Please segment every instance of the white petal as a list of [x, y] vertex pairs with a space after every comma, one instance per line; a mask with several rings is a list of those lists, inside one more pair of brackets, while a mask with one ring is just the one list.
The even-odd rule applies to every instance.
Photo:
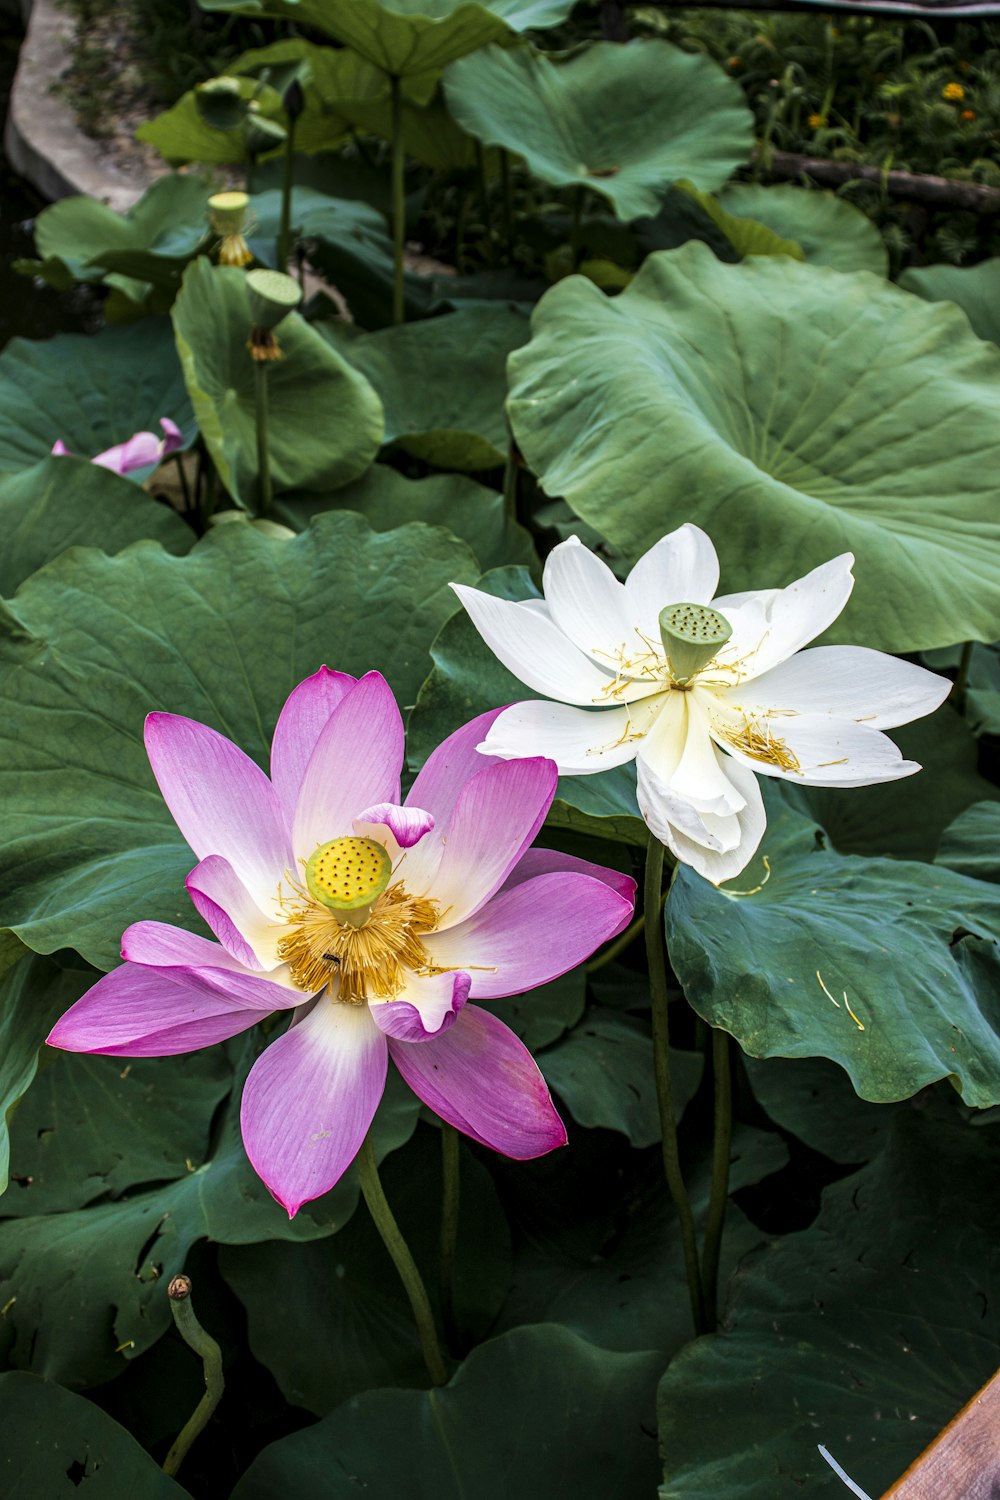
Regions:
[[577, 648], [557, 626], [540, 611], [516, 602], [499, 599], [471, 587], [451, 584], [483, 639], [504, 666], [532, 690], [563, 702], [588, 705], [601, 700], [613, 681], [612, 672], [604, 670]]
[[744, 800], [744, 807], [738, 815], [724, 818], [694, 814], [677, 799], [665, 795], [654, 779], [640, 764], [638, 784], [638, 800], [644, 819], [651, 830], [682, 863], [689, 864], [696, 872], [717, 885], [738, 875], [754, 857], [766, 826], [766, 817], [759, 787], [753, 774], [731, 759], [726, 766], [726, 773]]
[[680, 761], [668, 781], [672, 793], [689, 803], [701, 813], [723, 817], [738, 813], [744, 805], [744, 799], [728, 778], [711, 738], [709, 718], [696, 690], [680, 695], [686, 714], [686, 735]]
[[872, 649], [855, 646], [830, 646], [805, 650], [742, 687], [725, 692], [727, 704], [756, 713], [777, 709], [858, 722], [877, 729], [896, 726], [927, 715], [939, 707], [952, 688], [951, 681], [921, 667]]
[[654, 717], [661, 700], [658, 696], [630, 709], [621, 707], [597, 711], [538, 701], [527, 701], [508, 708], [497, 717], [480, 748], [484, 753], [506, 759], [543, 756], [555, 761], [561, 775], [587, 775], [634, 760], [639, 739]]
[[680, 602], [709, 604], [718, 585], [719, 565], [714, 546], [706, 533], [693, 524], [687, 523], [660, 540], [639, 559], [626, 579], [624, 586], [634, 620], [644, 634], [654, 641], [659, 639], [659, 613], [665, 606]]
[[633, 639], [634, 624], [624, 588], [606, 564], [574, 536], [554, 547], [544, 566], [543, 587], [550, 617], [559, 629], [583, 651], [603, 665], [626, 649]]
[[904, 760], [897, 746], [886, 735], [866, 725], [844, 722], [817, 715], [790, 715], [750, 720], [716, 714], [713, 720], [713, 736], [731, 757], [756, 773], [816, 786], [843, 787], [870, 785], [899, 779], [921, 770], [919, 763]]
[[841, 614], [853, 588], [853, 554], [846, 553], [820, 566], [787, 587], [777, 591], [763, 591], [757, 596], [734, 596], [716, 601], [715, 605], [733, 626], [733, 637], [719, 659], [738, 662], [742, 680], [754, 678], [787, 659], [823, 632]]

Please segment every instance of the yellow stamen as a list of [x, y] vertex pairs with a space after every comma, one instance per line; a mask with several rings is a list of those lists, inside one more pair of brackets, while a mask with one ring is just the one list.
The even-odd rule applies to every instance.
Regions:
[[339, 921], [334, 912], [313, 899], [305, 888], [295, 886], [298, 904], [292, 906], [290, 897], [282, 901], [290, 929], [278, 942], [278, 954], [289, 966], [293, 982], [300, 989], [313, 995], [323, 990], [348, 1004], [362, 1004], [368, 999], [392, 999], [404, 989], [407, 969], [426, 974], [436, 971], [420, 937], [436, 929], [442, 913], [433, 899], [411, 896], [399, 881], [378, 897], [361, 926]]
[[783, 740], [773, 735], [768, 720], [744, 712], [742, 724], [738, 727], [730, 725], [718, 725], [718, 733], [731, 745], [752, 759], [775, 766], [785, 771], [798, 772], [802, 769], [799, 759]]

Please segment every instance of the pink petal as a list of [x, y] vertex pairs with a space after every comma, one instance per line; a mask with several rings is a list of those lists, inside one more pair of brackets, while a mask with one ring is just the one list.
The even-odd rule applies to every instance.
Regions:
[[53, 445], [51, 452], [52, 455], [65, 456], [71, 456], [70, 452], [61, 439], [58, 439]]
[[162, 445], [161, 457], [165, 457], [171, 454], [183, 446], [183, 436], [178, 426], [170, 418], [162, 417], [158, 420], [165, 435]]
[[102, 978], [60, 1018], [47, 1039], [48, 1045], [70, 1051], [127, 1056], [163, 1056], [195, 1050], [247, 1030], [261, 1018], [259, 1011], [236, 1006], [223, 995], [212, 995], [194, 987], [172, 973], [155, 970], [127, 962]]
[[446, 824], [454, 805], [466, 783], [484, 767], [484, 758], [476, 748], [504, 708], [497, 708], [480, 715], [450, 735], [435, 748], [418, 774], [406, 800], [416, 806], [429, 809], [434, 816], [439, 830]]
[[318, 671], [297, 685], [286, 701], [279, 716], [272, 741], [271, 758], [271, 778], [290, 828], [304, 773], [319, 737], [334, 710], [357, 681], [354, 677], [321, 666]]
[[244, 1089], [240, 1116], [244, 1142], [252, 1166], [276, 1198], [293, 1217], [302, 1204], [330, 1190], [352, 1163], [364, 1139], [384, 1089], [387, 1067], [387, 1043], [364, 1005], [341, 1004], [322, 997], [302, 1020], [271, 1044], [253, 1066]]
[[124, 476], [133, 470], [154, 465], [160, 461], [162, 447], [161, 440], [152, 432], [142, 431], [135, 434], [123, 443], [114, 446], [95, 456], [91, 461], [95, 465], [112, 471]]
[[[131, 925], [122, 937], [122, 956], [126, 961], [149, 969], [168, 970], [175, 981], [210, 996], [222, 996], [230, 1009], [247, 1008], [268, 1014], [277, 1009], [287, 1009], [301, 1004], [306, 997], [292, 986], [247, 970], [220, 945], [185, 930], [154, 921], [145, 921]], [[278, 977], [287, 976], [287, 969], [276, 970]]]
[[394, 1062], [413, 1092], [441, 1118], [479, 1142], [516, 1160], [533, 1159], [566, 1143], [567, 1136], [540, 1071], [527, 1049], [501, 1021], [477, 1007], [467, 1006], [446, 1033], [417, 1046], [392, 1038], [388, 1045]]
[[199, 860], [214, 853], [226, 858], [254, 901], [266, 912], [274, 911], [278, 885], [295, 866], [279, 801], [267, 777], [253, 761], [221, 734], [195, 721], [168, 713], [150, 713], [145, 724], [145, 742], [153, 772], [176, 824]]
[[596, 864], [561, 852], [539, 848], [530, 848], [508, 876], [502, 889], [507, 890], [537, 876], [558, 873], [572, 873], [585, 875], [604, 882], [626, 900], [634, 903], [637, 884], [633, 878], [614, 869]]
[[379, 802], [400, 802], [399, 778], [403, 757], [403, 724], [392, 691], [380, 673], [370, 672], [348, 691], [320, 733], [302, 779], [293, 822], [293, 839], [296, 855], [306, 860], [321, 843], [349, 833], [358, 810]]
[[[439, 866], [430, 883], [430, 893], [441, 907], [443, 927], [451, 928], [486, 903], [501, 885], [532, 842], [543, 823], [557, 787], [557, 771], [553, 762], [540, 758], [489, 763], [465, 783], [442, 833], [442, 852]], [[410, 890], [420, 891], [413, 866], [407, 863], [405, 877]], [[423, 844], [413, 852], [419, 857]]]
[[209, 855], [199, 863], [186, 879], [186, 889], [196, 909], [232, 957], [243, 967], [258, 971], [275, 967], [279, 961], [277, 955], [278, 925], [261, 911], [226, 859], [219, 855]]
[[628, 925], [634, 910], [631, 895], [626, 899], [605, 882], [580, 873], [544, 874], [505, 890], [463, 923], [423, 939], [434, 965], [469, 972], [472, 982], [470, 994], [475, 998], [495, 998], [523, 992], [548, 982], [573, 968]]
[[422, 1042], [443, 1034], [453, 1024], [468, 998], [471, 983], [469, 975], [461, 972], [450, 972], [431, 976], [409, 975], [406, 990], [390, 1001], [369, 1001], [372, 1016], [378, 1026], [385, 1034], [407, 1042]]
[[353, 822], [353, 831], [360, 837], [372, 838], [385, 846], [395, 864], [404, 850], [410, 849], [435, 827], [435, 819], [431, 814], [418, 807], [402, 807], [389, 803], [380, 803], [364, 810]]

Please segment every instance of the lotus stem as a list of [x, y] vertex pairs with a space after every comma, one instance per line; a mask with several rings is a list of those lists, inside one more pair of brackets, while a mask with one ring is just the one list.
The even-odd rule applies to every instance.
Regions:
[[283, 164], [281, 216], [277, 248], [278, 269], [286, 272], [292, 249], [291, 215], [293, 180], [294, 141], [296, 126], [296, 119], [290, 117], [287, 131]]
[[398, 325], [405, 322], [404, 286], [405, 205], [404, 184], [403, 118], [401, 79], [396, 75], [390, 75], [391, 103], [391, 150], [392, 154], [391, 171], [394, 257], [393, 322]]
[[718, 1320], [718, 1272], [724, 1224], [728, 1200], [732, 1126], [732, 1085], [730, 1061], [730, 1039], [725, 1031], [713, 1027], [711, 1034], [714, 1095], [713, 1158], [711, 1193], [705, 1232], [702, 1261], [702, 1282], [708, 1331], [715, 1332]]
[[581, 241], [582, 217], [585, 194], [585, 190], [582, 184], [576, 187], [573, 194], [570, 235], [570, 246], [573, 271], [577, 269], [581, 256]]
[[951, 697], [953, 705], [960, 712], [964, 711], [967, 693], [968, 681], [974, 644], [971, 640], [963, 643], [959, 664]]
[[441, 1351], [430, 1302], [422, 1279], [390, 1208], [380, 1181], [373, 1147], [369, 1136], [365, 1140], [356, 1159], [361, 1190], [376, 1227], [404, 1285], [412, 1310], [424, 1359], [432, 1382], [436, 1386], [445, 1385], [447, 1372]]
[[513, 204], [510, 163], [510, 155], [506, 148], [500, 148], [500, 166], [502, 194], [503, 231], [507, 249], [508, 260], [512, 263], [514, 254]]
[[480, 141], [476, 139], [474, 146], [478, 192], [480, 200], [480, 210], [486, 236], [488, 258], [491, 266], [494, 262], [494, 246], [492, 232], [489, 192], [486, 169], [484, 148]]
[[[707, 1332], [696, 1234], [692, 1210], [681, 1171], [669, 1059], [669, 1028], [666, 953], [662, 921], [646, 920], [645, 933], [652, 1011], [652, 1032], [655, 1080], [661, 1129], [663, 1167], [667, 1185], [679, 1219], [692, 1318], [696, 1334]], [[660, 910], [665, 846], [650, 832], [647, 851], [644, 891], [644, 909], [648, 916]]]
[[440, 1294], [446, 1341], [454, 1354], [458, 1352], [458, 1327], [455, 1312], [455, 1277], [460, 1204], [460, 1170], [459, 1137], [455, 1127], [442, 1121], [441, 1134], [443, 1185], [440, 1249]]
[[206, 1390], [198, 1405], [171, 1447], [163, 1464], [163, 1472], [169, 1476], [175, 1475], [194, 1442], [208, 1424], [223, 1394], [224, 1386], [221, 1349], [217, 1342], [203, 1329], [195, 1315], [191, 1299], [192, 1282], [186, 1275], [178, 1275], [169, 1282], [168, 1296], [175, 1325], [184, 1341], [202, 1359]]
[[268, 399], [266, 362], [255, 360], [253, 365], [256, 425], [258, 475], [258, 494], [259, 514], [262, 518], [270, 515], [272, 502], [272, 485], [269, 463], [268, 440]]
[[184, 504], [184, 514], [186, 518], [190, 517], [194, 509], [190, 487], [183, 462], [183, 455], [175, 452], [173, 459], [178, 476]]

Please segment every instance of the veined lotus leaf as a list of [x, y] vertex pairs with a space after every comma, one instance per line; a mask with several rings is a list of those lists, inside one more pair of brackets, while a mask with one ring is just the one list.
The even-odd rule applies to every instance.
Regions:
[[752, 150], [752, 117], [740, 89], [714, 62], [656, 39], [626, 44], [599, 43], [568, 57], [552, 58], [526, 48], [509, 51], [494, 46], [451, 66], [443, 83], [449, 108], [465, 129], [489, 145], [502, 146], [522, 157], [533, 175], [556, 186], [586, 188], [610, 200], [620, 220], [656, 214], [668, 188], [681, 178], [706, 191], [720, 187]]
[[409, 325], [386, 329], [336, 343], [346, 360], [372, 383], [385, 408], [385, 440], [438, 467], [473, 472], [503, 465], [509, 444], [504, 409], [507, 355], [527, 341], [530, 332], [528, 318], [506, 306], [475, 306]]
[[[328, 490], [357, 478], [373, 461], [381, 441], [383, 424], [381, 403], [371, 386], [294, 311], [282, 320], [276, 333], [283, 357], [269, 363], [267, 374], [269, 411], [268, 426], [271, 475], [276, 493], [288, 489]], [[251, 317], [243, 272], [212, 265], [203, 257], [190, 265], [172, 312], [178, 351], [199, 427], [227, 489], [243, 506], [253, 503], [258, 487], [254, 369], [247, 346]]]
[[266, 765], [271, 731], [282, 702], [295, 684], [325, 663], [356, 675], [376, 667], [386, 675], [401, 704], [411, 703], [430, 666], [429, 645], [456, 604], [449, 580], [473, 582], [479, 571], [470, 550], [442, 528], [416, 525], [376, 534], [356, 515], [342, 512], [320, 515], [300, 538], [272, 540], [247, 524], [216, 527], [185, 557], [173, 558], [153, 543], [138, 543], [112, 559], [93, 549], [75, 548], [30, 577], [0, 620], [0, 799], [4, 808], [0, 922], [38, 952], [71, 947], [102, 968], [117, 963], [123, 927], [143, 917], [196, 926], [182, 883], [194, 862], [157, 790], [142, 743], [142, 721], [156, 708], [210, 723]]
[[385, 73], [408, 80], [412, 96], [423, 102], [430, 97], [441, 71], [454, 60], [493, 42], [512, 41], [519, 32], [558, 24], [569, 14], [575, 0], [205, 0], [205, 10], [244, 14], [265, 14], [319, 29], [338, 40]]
[[994, 460], [1000, 457], [1000, 431], [992, 418], [1000, 382], [1000, 352], [972, 336], [965, 319], [953, 306], [929, 306], [867, 273], [848, 274], [768, 256], [723, 266], [701, 243], [650, 256], [628, 290], [609, 300], [584, 278], [572, 277], [550, 289], [534, 313], [532, 341], [510, 357], [508, 411], [517, 443], [549, 495], [563, 496], [577, 513], [632, 559], [685, 520], [699, 524], [717, 544], [725, 592], [782, 585], [848, 549], [857, 555], [855, 595], [835, 628], [838, 639], [901, 652], [1000, 635], [1000, 526], [995, 499]]
[[982, 339], [1000, 343], [1000, 256], [968, 268], [944, 265], [907, 269], [900, 277], [900, 286], [931, 302], [949, 301], [958, 305], [967, 316], [976, 334]]
[[826, 1189], [819, 1217], [807, 1230], [783, 1236], [744, 1261], [733, 1283], [722, 1334], [693, 1342], [674, 1359], [661, 1383], [657, 1405], [665, 1473], [659, 1500], [846, 1500], [847, 1490], [816, 1449], [823, 1444], [866, 1495], [882, 1495], [995, 1370], [1000, 1321], [993, 1291], [1000, 1220], [995, 1184], [999, 1163], [996, 1129], [972, 1130], [934, 1097], [896, 1115], [890, 1145], [871, 1165]]
[[717, 229], [721, 230], [739, 258], [758, 255], [786, 255], [800, 262], [806, 258], [801, 245], [792, 237], [784, 238], [781, 233], [750, 217], [741, 217], [737, 209], [727, 208], [715, 195], [697, 190], [691, 183], [679, 182], [676, 186], [695, 200]]
[[60, 289], [79, 281], [104, 282], [122, 292], [130, 301], [141, 305], [148, 296], [151, 284], [130, 274], [106, 271], [103, 255], [143, 250], [170, 266], [195, 254], [208, 235], [207, 202], [211, 190], [199, 176], [173, 174], [157, 179], [127, 214], [122, 216], [94, 198], [83, 195], [62, 199], [41, 211], [35, 225], [35, 244], [42, 261], [20, 261], [17, 268], [26, 274], [39, 276]]
[[690, 1003], [710, 1024], [730, 1032], [751, 1057], [825, 1057], [845, 1068], [858, 1095], [874, 1103], [902, 1100], [944, 1077], [950, 1080], [969, 1104], [980, 1109], [1000, 1102], [1000, 1019], [995, 1000], [1000, 973], [1000, 919], [995, 886], [934, 864], [879, 857], [843, 856], [826, 847], [814, 821], [784, 808], [768, 797], [769, 825], [760, 854], [736, 881], [718, 889], [680, 865], [666, 908], [666, 928], [672, 965]]
[[369, 1500], [453, 1500], [474, 1495], [477, 1500], [505, 1500], [513, 1494], [535, 1497], [573, 1496], [575, 1500], [620, 1500], [654, 1492], [657, 1462], [648, 1424], [646, 1384], [662, 1366], [662, 1356], [650, 1351], [622, 1354], [600, 1349], [554, 1323], [510, 1331], [475, 1348], [446, 1387], [434, 1391], [370, 1390], [348, 1401], [318, 1423], [266, 1447], [238, 1482], [231, 1500], [263, 1500], [278, 1493], [309, 1496], [311, 1500], [345, 1500], [362, 1489]]
[[125, 1427], [120, 1426], [97, 1405], [50, 1382], [20, 1371], [9, 1371], [0, 1376], [0, 1419], [7, 1434], [0, 1462], [0, 1481], [11, 1500], [50, 1497], [67, 1493], [67, 1487], [94, 1479], [98, 1490], [110, 1500], [121, 1500], [140, 1495], [146, 1500], [186, 1500], [187, 1491], [165, 1473]]
[[[190, 89], [171, 108], [140, 125], [136, 132], [137, 139], [156, 148], [167, 162], [175, 166], [194, 161], [210, 166], [245, 162], [248, 152], [243, 128], [221, 129], [210, 124], [199, 110], [196, 90]], [[279, 120], [283, 118], [282, 99], [275, 89], [260, 85], [254, 78], [237, 78], [240, 96], [248, 105], [252, 99], [263, 120]]]
[[69, 452], [88, 459], [146, 429], [160, 435], [159, 419], [165, 416], [181, 428], [186, 448], [196, 435], [194, 417], [177, 356], [169, 319], [143, 321], [142, 325], [105, 329], [95, 335], [62, 334], [45, 341], [13, 339], [0, 355], [0, 474], [17, 473], [48, 457], [56, 440], [62, 440]]
[[883, 277], [888, 274], [888, 253], [880, 232], [866, 214], [833, 193], [787, 185], [767, 186], [739, 183], [727, 186], [720, 195], [721, 207], [730, 214], [754, 221], [799, 244], [807, 262], [844, 271], [870, 271]]
[[0, 556], [0, 597], [11, 597], [26, 578], [69, 547], [79, 545], [98, 547], [112, 555], [134, 542], [147, 538], [161, 543], [167, 551], [178, 555], [187, 552], [196, 540], [193, 530], [170, 506], [158, 502], [126, 478], [78, 458], [55, 455], [18, 474], [0, 477], [0, 534], [5, 539]]

